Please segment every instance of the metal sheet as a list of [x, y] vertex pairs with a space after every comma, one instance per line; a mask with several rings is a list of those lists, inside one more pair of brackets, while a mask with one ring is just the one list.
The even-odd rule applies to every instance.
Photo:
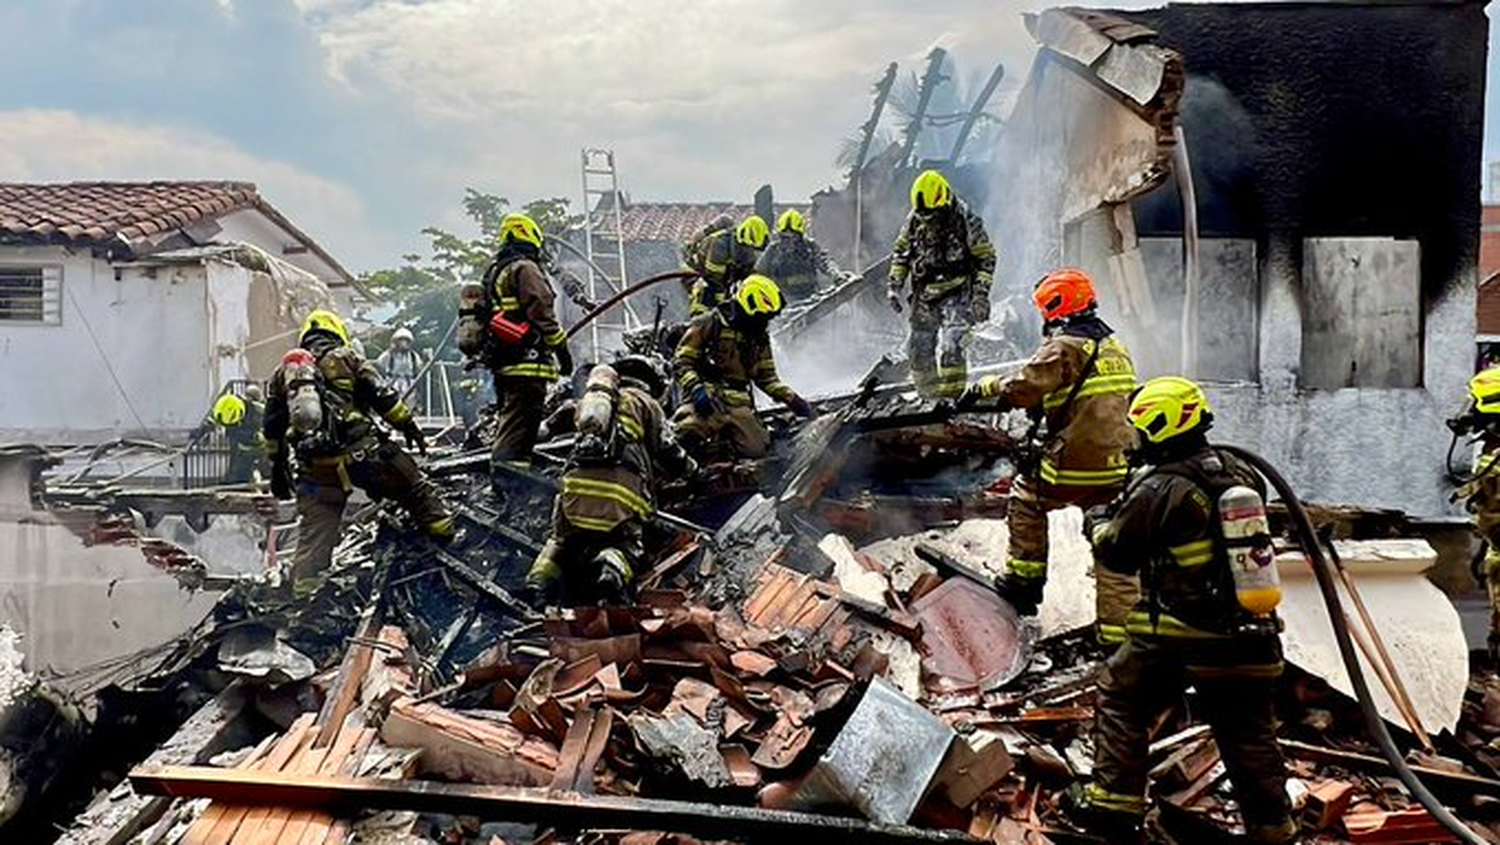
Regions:
[[1112, 43], [1110, 39], [1096, 31], [1086, 23], [1061, 10], [1050, 9], [1043, 12], [1037, 22], [1037, 38], [1046, 47], [1086, 66], [1090, 66], [1110, 49]]
[[1156, 97], [1165, 76], [1165, 63], [1158, 49], [1150, 46], [1138, 47], [1117, 44], [1110, 49], [1096, 69], [1096, 74], [1102, 81], [1123, 93], [1138, 104], [1145, 106]]
[[968, 579], [952, 578], [914, 604], [912, 609], [922, 621], [924, 658], [921, 664], [929, 686], [945, 689], [978, 688], [983, 691], [999, 687], [1023, 672], [1030, 657], [1034, 628], [1023, 624], [1015, 610], [991, 591]]
[[806, 809], [830, 806], [851, 807], [875, 822], [897, 825], [906, 823], [922, 799], [946, 755], [955, 733], [935, 716], [879, 679], [873, 681], [843, 729], [798, 789], [791, 806]]

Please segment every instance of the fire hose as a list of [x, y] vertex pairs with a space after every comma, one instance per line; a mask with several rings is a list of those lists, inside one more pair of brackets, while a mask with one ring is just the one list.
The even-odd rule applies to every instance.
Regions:
[[627, 298], [647, 288], [664, 281], [693, 278], [699, 276], [696, 272], [689, 270], [676, 270], [654, 275], [636, 283], [613, 295], [583, 316], [571, 327], [566, 331], [569, 339], [595, 319]]
[[1303, 547], [1328, 612], [1342, 661], [1345, 666], [1362, 715], [1383, 756], [1411, 795], [1440, 823], [1462, 842], [1472, 845], [1483, 845], [1487, 841], [1475, 833], [1445, 807], [1420, 780], [1407, 764], [1376, 709], [1368, 684], [1362, 671], [1337, 589], [1338, 578], [1323, 550], [1321, 542], [1302, 503], [1283, 476], [1268, 462], [1254, 453], [1239, 447], [1216, 445], [1215, 447], [1245, 460], [1266, 478], [1285, 504], [1298, 538]]

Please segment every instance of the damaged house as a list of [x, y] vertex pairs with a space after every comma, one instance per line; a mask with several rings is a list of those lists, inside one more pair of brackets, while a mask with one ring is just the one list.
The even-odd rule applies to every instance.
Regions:
[[[139, 436], [192, 430], [223, 385], [270, 373], [291, 334], [309, 308], [330, 304], [349, 315], [356, 295], [353, 277], [327, 251], [262, 197], [253, 184], [237, 182], [153, 182], [133, 183], [0, 184], [0, 380], [7, 386], [0, 402], [0, 440], [49, 443], [95, 443], [129, 433]], [[58, 380], [54, 365], [81, 356], [89, 362]]]
[[1052, 9], [1028, 20], [1041, 49], [1007, 135], [1003, 181], [1032, 199], [1000, 226], [1002, 262], [1010, 245], [1014, 271], [1040, 272], [1051, 258], [1083, 265], [1103, 281], [1104, 308], [1130, 343], [1145, 376], [1180, 371], [1205, 380], [1219, 413], [1219, 437], [1265, 452], [1310, 499], [1401, 509], [1419, 517], [1447, 514], [1450, 488], [1443, 471], [1449, 435], [1442, 421], [1459, 410], [1472, 369], [1480, 209], [1479, 182], [1488, 23], [1483, 2], [1175, 5], [1158, 10], [1105, 13]]

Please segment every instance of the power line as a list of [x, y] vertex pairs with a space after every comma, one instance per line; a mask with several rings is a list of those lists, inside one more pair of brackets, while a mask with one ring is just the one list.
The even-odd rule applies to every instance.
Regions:
[[149, 429], [136, 409], [113, 367], [84, 311], [79, 305], [71, 290], [71, 285], [64, 283], [63, 288], [75, 311], [79, 316], [105, 368], [125, 405], [141, 430]]

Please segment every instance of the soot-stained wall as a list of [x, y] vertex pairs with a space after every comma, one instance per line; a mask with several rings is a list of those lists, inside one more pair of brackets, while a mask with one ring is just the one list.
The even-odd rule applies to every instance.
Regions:
[[[1482, 2], [1430, 2], [1426, 3], [1244, 3], [1173, 5], [1161, 10], [1121, 13], [1159, 32], [1161, 43], [1183, 52], [1190, 83], [1180, 119], [1189, 140], [1200, 197], [1200, 226], [1210, 236], [1255, 237], [1275, 232], [1302, 237], [1376, 236], [1417, 239], [1422, 243], [1424, 291], [1433, 295], [1476, 261], [1488, 22]], [[1141, 236], [1181, 231], [1180, 208], [1170, 187], [1136, 205]]]
[[[1242, 295], [1256, 304], [1257, 359], [1253, 383], [1209, 384], [1218, 419], [1216, 438], [1257, 448], [1287, 473], [1307, 499], [1402, 509], [1422, 517], [1453, 513], [1442, 471], [1448, 436], [1442, 420], [1459, 408], [1472, 363], [1480, 201], [1480, 170], [1488, 23], [1483, 2], [1388, 3], [1220, 3], [1117, 13], [1158, 31], [1160, 44], [1182, 52], [1188, 76], [1180, 120], [1189, 143], [1203, 236], [1254, 241], [1257, 266], [1240, 281]], [[1397, 241], [1416, 241], [1419, 248], [1419, 337], [1404, 349], [1414, 359], [1397, 380], [1329, 360], [1318, 326], [1350, 327], [1372, 303], [1331, 314], [1321, 279], [1336, 277], [1355, 287], [1401, 283], [1371, 266], [1365, 271], [1322, 273], [1330, 255], [1379, 254], [1404, 249]], [[1181, 236], [1181, 213], [1173, 183], [1133, 204], [1142, 238]], [[1220, 328], [1200, 322], [1200, 335]]]

